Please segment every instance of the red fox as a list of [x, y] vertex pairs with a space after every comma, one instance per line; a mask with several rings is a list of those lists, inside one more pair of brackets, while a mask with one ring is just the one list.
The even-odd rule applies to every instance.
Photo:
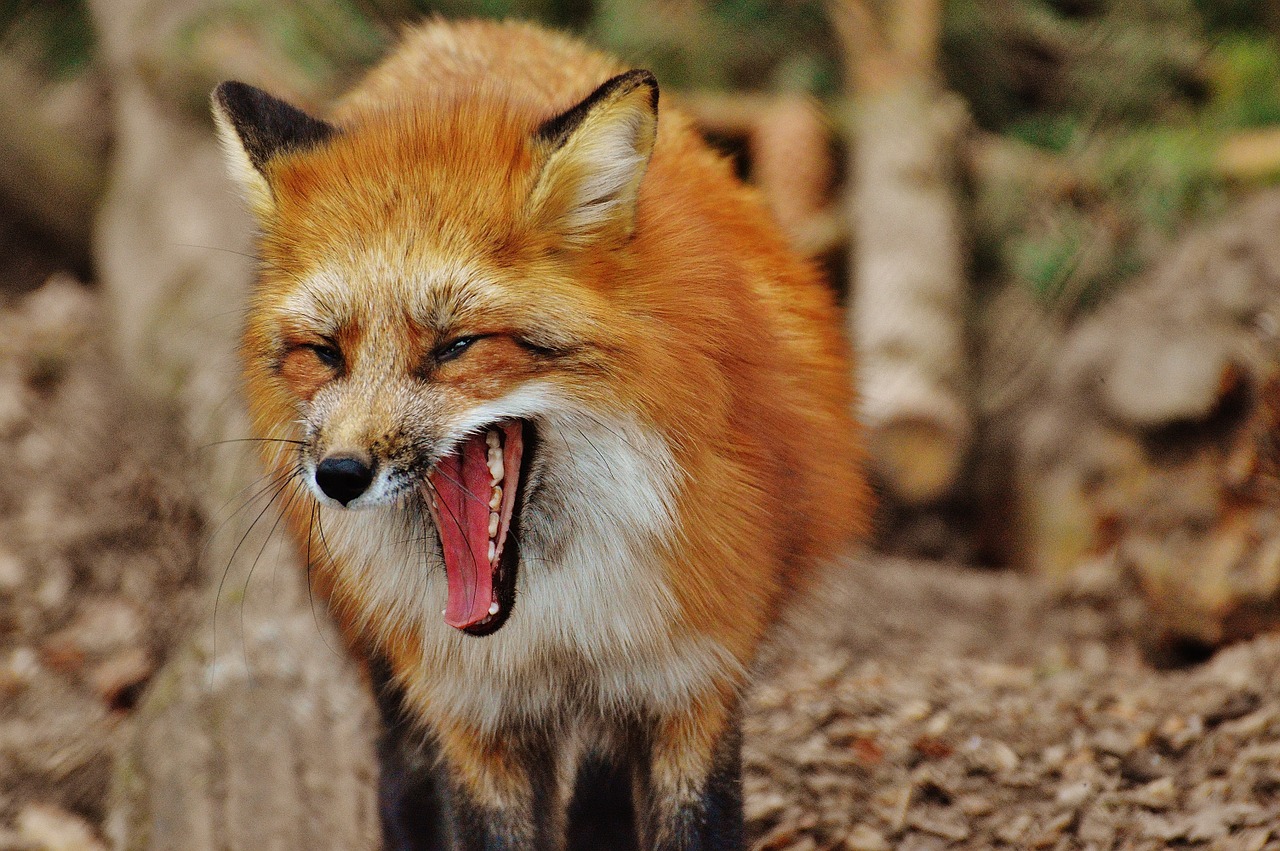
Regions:
[[231, 167], [260, 223], [260, 277], [249, 308], [243, 346], [248, 404], [271, 471], [300, 481], [309, 497], [283, 509], [348, 640], [365, 656], [383, 715], [379, 799], [386, 847], [398, 849], [739, 849], [744, 845], [738, 713], [753, 661], [780, 613], [865, 524], [869, 505], [852, 406], [848, 357], [834, 303], [814, 269], [791, 253], [757, 197], [659, 95], [656, 79], [567, 38], [523, 23], [433, 21], [421, 26], [323, 120], [243, 83], [223, 82], [213, 94], [214, 115]]

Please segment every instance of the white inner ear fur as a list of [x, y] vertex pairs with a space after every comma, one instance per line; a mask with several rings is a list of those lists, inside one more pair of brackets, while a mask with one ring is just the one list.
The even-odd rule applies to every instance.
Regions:
[[215, 99], [213, 107], [213, 112], [217, 133], [230, 176], [239, 186], [252, 211], [259, 216], [267, 215], [273, 208], [274, 202], [270, 187], [264, 176], [254, 167], [242, 140], [231, 121]]
[[651, 155], [656, 133], [656, 117], [651, 104], [651, 89], [642, 86], [617, 98], [598, 105], [550, 158], [543, 170], [533, 196], [534, 209], [545, 225], [552, 228], [571, 241], [586, 241], [604, 232], [616, 229], [623, 235], [629, 234], [634, 223], [636, 195]]

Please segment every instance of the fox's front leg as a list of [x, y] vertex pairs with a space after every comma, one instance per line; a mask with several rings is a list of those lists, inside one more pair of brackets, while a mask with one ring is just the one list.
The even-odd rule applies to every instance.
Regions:
[[556, 848], [563, 828], [555, 796], [554, 759], [545, 744], [522, 742], [517, 736], [495, 740], [463, 726], [443, 726], [430, 733], [408, 715], [403, 693], [381, 660], [373, 659], [369, 668], [383, 721], [378, 746], [380, 769], [378, 796], [385, 851], [542, 851]]
[[704, 702], [695, 712], [660, 720], [652, 729], [649, 770], [641, 772], [638, 797], [643, 847], [655, 851], [743, 851], [744, 833], [741, 782], [741, 737], [735, 699], [717, 696]]
[[557, 848], [561, 828], [545, 753], [536, 758], [526, 751], [501, 754], [473, 752], [453, 759], [444, 757], [434, 737], [425, 737], [403, 724], [385, 728], [380, 743], [379, 805], [385, 851], [550, 851]]
[[439, 725], [435, 730], [441, 769], [447, 777], [448, 790], [445, 802], [445, 817], [452, 840], [449, 851], [553, 851], [560, 847], [564, 830], [563, 806], [559, 800], [554, 753], [544, 740], [516, 735], [487, 735], [467, 725]]

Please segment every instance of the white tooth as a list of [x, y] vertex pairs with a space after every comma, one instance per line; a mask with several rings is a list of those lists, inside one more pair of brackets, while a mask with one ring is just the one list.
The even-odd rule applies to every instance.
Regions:
[[501, 480], [503, 476], [503, 472], [501, 442], [497, 431], [491, 430], [486, 433], [487, 455], [487, 464], [495, 483]]
[[442, 616], [445, 616], [447, 612], [447, 609], [442, 609], [442, 613], [441, 611]]
[[500, 507], [503, 494], [502, 488], [495, 486], [492, 491], [489, 506], [492, 510], [496, 510]]
[[490, 512], [489, 519], [488, 534], [490, 538], [494, 538], [497, 534], [499, 523], [499, 515], [495, 512]]
[[496, 543], [492, 540], [489, 541], [488, 559], [491, 564], [495, 561], [496, 555]]
[[500, 608], [499, 603], [495, 601], [490, 606], [488, 610], [488, 615], [495, 615], [499, 612]]

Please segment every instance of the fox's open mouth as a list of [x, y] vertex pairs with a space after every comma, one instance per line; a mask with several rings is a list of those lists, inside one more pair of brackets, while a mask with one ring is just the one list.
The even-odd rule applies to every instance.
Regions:
[[428, 475], [431, 511], [441, 542], [448, 584], [447, 603], [443, 613], [446, 624], [473, 635], [489, 635], [504, 624], [515, 602], [516, 571], [519, 558], [517, 541], [518, 509], [528, 435], [525, 422], [517, 420], [494, 424], [462, 441], [451, 454], [441, 459]]

